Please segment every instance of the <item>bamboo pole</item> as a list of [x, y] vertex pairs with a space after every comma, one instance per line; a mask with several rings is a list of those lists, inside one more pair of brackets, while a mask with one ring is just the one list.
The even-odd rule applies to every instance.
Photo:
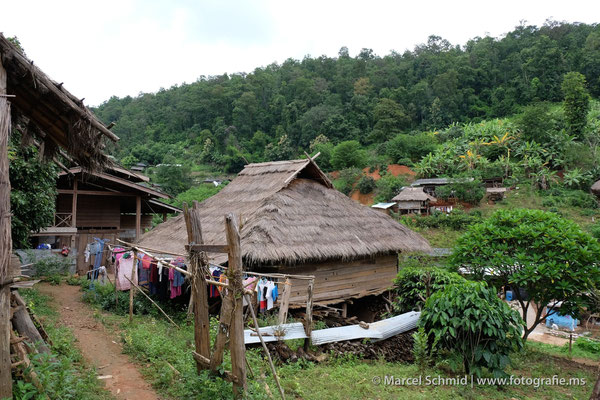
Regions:
[[[133, 300], [134, 294], [132, 286], [130, 289], [129, 298], [129, 322], [132, 323], [133, 321]], [[133, 263], [130, 282], [134, 281], [137, 268], [137, 254], [138, 253], [134, 252]]]
[[243, 267], [242, 263], [241, 240], [237, 220], [233, 214], [229, 213], [225, 218], [227, 244], [229, 249], [228, 262], [229, 267], [227, 275], [228, 277], [233, 304], [232, 319], [230, 330], [230, 342], [229, 347], [231, 356], [232, 368], [232, 374], [238, 378], [239, 382], [233, 382], [234, 398], [241, 399], [245, 397], [246, 383], [245, 353], [243, 311], [243, 300], [244, 292], [242, 274]]
[[175, 327], [180, 328], [157, 303], [153, 300], [137, 285], [131, 280], [129, 278], [125, 277], [131, 284], [134, 287], [156, 306], [161, 312]]
[[[256, 332], [258, 336], [267, 357], [272, 372], [275, 380], [280, 392], [282, 399], [285, 400], [285, 395], [277, 374], [269, 351], [262, 337], [258, 323], [255, 311], [251, 306], [250, 308], [251, 316], [252, 316]], [[250, 303], [250, 298], [245, 293], [246, 301]]]

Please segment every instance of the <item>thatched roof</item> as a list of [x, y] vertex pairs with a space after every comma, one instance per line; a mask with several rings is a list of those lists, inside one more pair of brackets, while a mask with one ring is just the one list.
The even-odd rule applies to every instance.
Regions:
[[391, 200], [396, 202], [405, 201], [424, 201], [428, 200], [432, 202], [436, 201], [436, 199], [423, 191], [423, 187], [406, 187], [397, 195]]
[[[424, 238], [382, 213], [357, 203], [333, 188], [331, 183], [312, 160], [294, 160], [247, 165], [232, 182], [217, 194], [201, 203], [199, 207], [201, 216], [203, 240], [208, 244], [225, 244], [224, 214], [234, 212], [242, 221], [241, 237], [244, 262], [248, 265], [275, 264], [298, 264], [304, 262], [337, 259], [349, 260], [361, 257], [405, 251], [430, 251], [430, 246]], [[140, 241], [140, 245], [175, 253], [184, 253], [187, 242], [187, 232], [183, 216], [178, 216], [167, 221], [144, 235]], [[213, 260], [219, 263], [227, 260], [222, 256]]]
[[15, 128], [26, 136], [43, 142], [42, 152], [47, 158], [51, 158], [63, 148], [67, 152], [62, 152], [63, 157], [70, 159], [78, 165], [90, 170], [101, 169], [109, 162], [104, 152], [104, 138], [116, 142], [119, 138], [103, 125], [83, 103], [83, 99], [79, 99], [66, 90], [63, 85], [52, 80], [30, 60], [12, 43], [0, 33], [0, 59], [2, 66], [6, 71], [7, 89], [12, 110], [12, 121]]

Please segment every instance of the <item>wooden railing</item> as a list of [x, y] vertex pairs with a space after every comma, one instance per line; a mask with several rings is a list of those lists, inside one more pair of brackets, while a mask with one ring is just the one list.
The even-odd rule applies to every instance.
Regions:
[[55, 213], [54, 220], [54, 227], [71, 227], [72, 225], [72, 213]]

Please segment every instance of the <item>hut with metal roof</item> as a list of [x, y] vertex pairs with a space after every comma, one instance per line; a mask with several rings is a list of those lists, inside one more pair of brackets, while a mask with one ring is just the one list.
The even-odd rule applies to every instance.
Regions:
[[405, 187], [399, 194], [391, 200], [396, 203], [395, 209], [401, 214], [429, 214], [430, 204], [438, 201], [434, 197], [426, 193], [423, 187]]
[[[383, 292], [391, 286], [397, 270], [399, 252], [430, 251], [429, 243], [422, 237], [383, 213], [357, 203], [333, 188], [332, 184], [312, 159], [249, 164], [221, 192], [199, 204], [203, 239], [206, 244], [220, 244], [225, 242], [224, 215], [232, 211], [241, 218], [241, 244], [244, 268], [258, 272], [274, 272], [315, 276], [314, 301], [319, 304], [341, 303], [345, 300]], [[183, 216], [177, 216], [156, 227], [142, 237], [139, 245], [176, 253], [184, 253], [187, 242], [187, 231]], [[306, 285], [293, 280], [290, 304], [306, 302]], [[226, 256], [208, 254], [211, 262], [218, 264], [226, 263]]]

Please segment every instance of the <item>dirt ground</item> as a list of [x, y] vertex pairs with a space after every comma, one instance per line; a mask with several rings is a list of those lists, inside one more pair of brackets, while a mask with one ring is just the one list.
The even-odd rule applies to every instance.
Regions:
[[152, 400], [160, 398], [142, 376], [135, 365], [131, 363], [126, 355], [122, 354], [122, 349], [118, 339], [105, 329], [103, 325], [93, 318], [93, 310], [81, 301], [81, 293], [78, 286], [61, 285], [55, 286], [41, 283], [37, 286], [42, 293], [52, 297], [56, 303], [57, 309], [60, 314], [60, 322], [72, 330], [77, 340], [76, 344], [80, 349], [85, 359], [91, 364], [95, 365], [101, 376], [112, 376], [112, 378], [103, 379], [106, 387], [118, 400]]

